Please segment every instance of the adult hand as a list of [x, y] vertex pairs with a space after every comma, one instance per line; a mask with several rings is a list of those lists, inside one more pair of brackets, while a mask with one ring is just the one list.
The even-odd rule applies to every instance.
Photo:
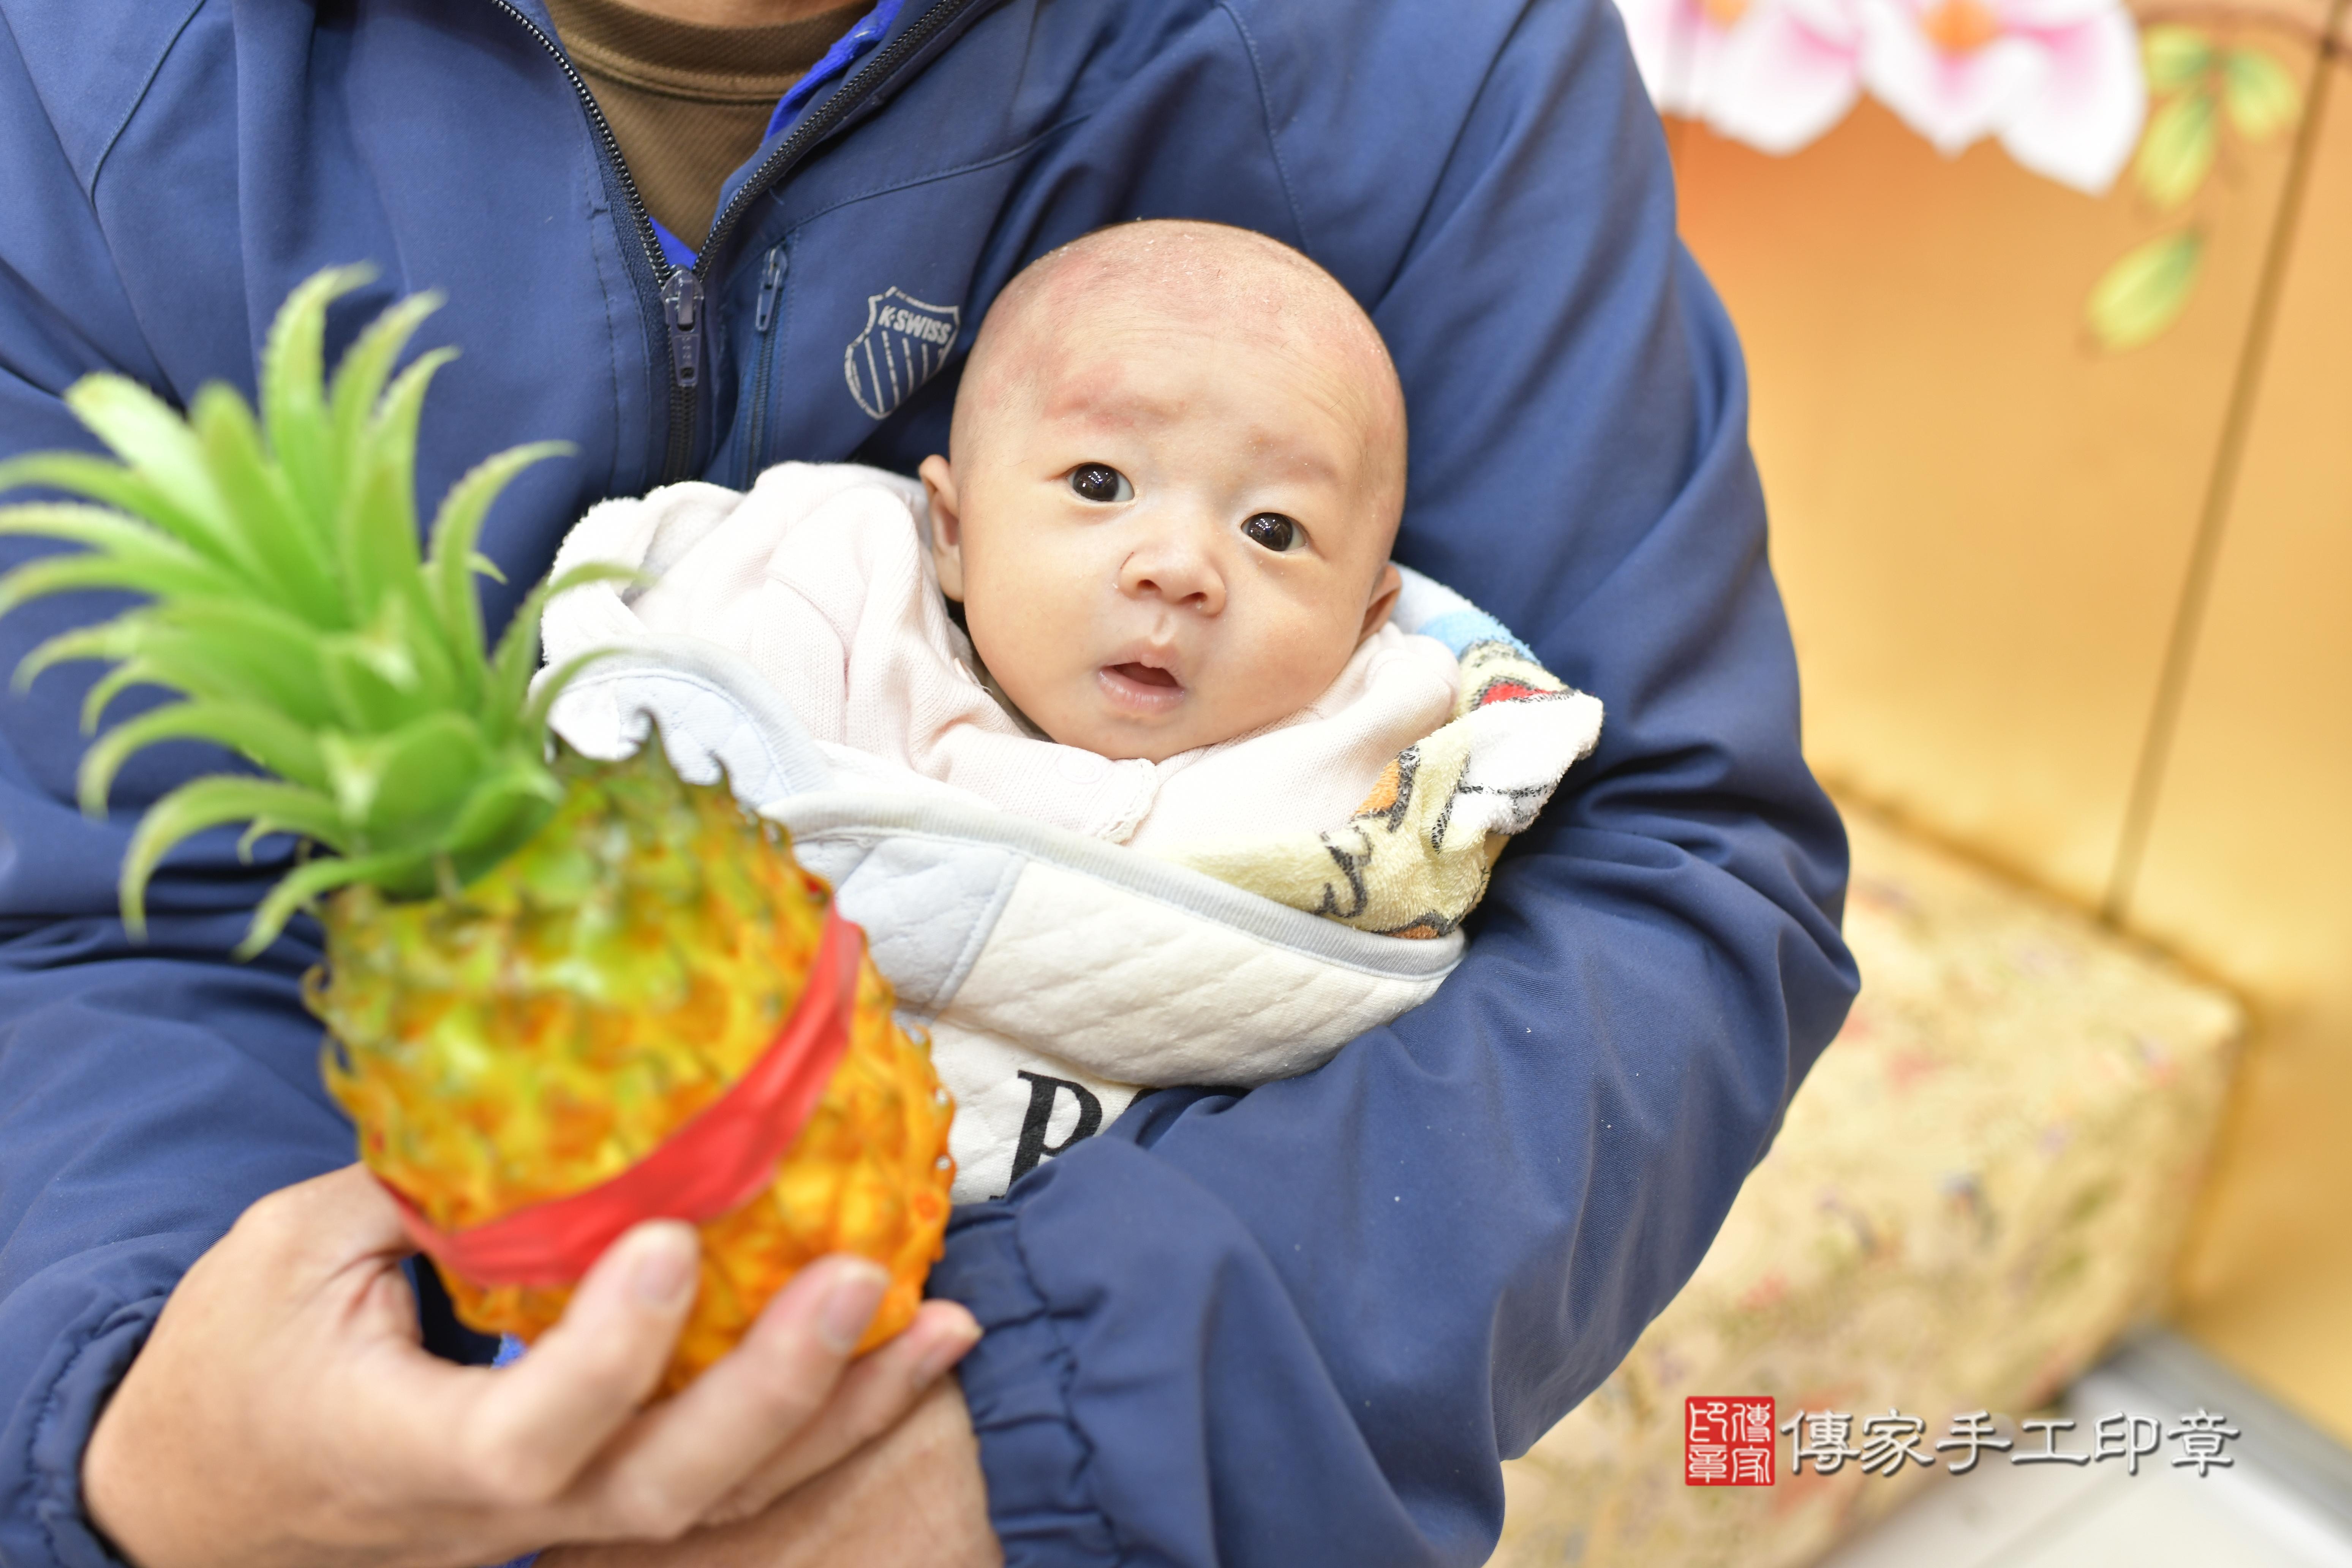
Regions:
[[140, 1568], [476, 1568], [553, 1542], [674, 1539], [705, 1520], [740, 1517], [894, 1423], [978, 1337], [970, 1316], [950, 1303], [929, 1302], [908, 1331], [851, 1368], [849, 1352], [879, 1303], [883, 1271], [863, 1258], [826, 1258], [804, 1270], [773, 1300], [735, 1352], [677, 1397], [647, 1405], [692, 1300], [698, 1275], [696, 1233], [677, 1221], [642, 1224], [615, 1242], [582, 1282], [564, 1316], [519, 1364], [496, 1371], [451, 1365], [423, 1351], [402, 1259], [412, 1250], [390, 1201], [356, 1165], [260, 1200], [184, 1277], [92, 1435], [82, 1462], [85, 1504], [93, 1524]]
[[538, 1568], [1001, 1568], [1004, 1557], [990, 1523], [977, 1447], [961, 1390], [952, 1378], [937, 1383], [907, 1416], [869, 1446], [783, 1496], [758, 1516], [722, 1528], [698, 1530], [674, 1543], [563, 1547], [541, 1556]]

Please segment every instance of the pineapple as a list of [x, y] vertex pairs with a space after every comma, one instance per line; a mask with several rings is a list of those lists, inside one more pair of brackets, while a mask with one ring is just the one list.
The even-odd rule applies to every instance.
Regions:
[[[487, 646], [473, 578], [497, 571], [474, 547], [490, 502], [518, 472], [567, 447], [544, 442], [491, 456], [450, 488], [420, 557], [412, 476], [422, 400], [446, 349], [393, 369], [436, 297], [403, 300], [366, 328], [322, 386], [327, 308], [372, 275], [354, 267], [321, 272], [295, 289], [273, 325], [263, 359], [258, 415], [229, 386], [206, 384], [182, 417], [141, 385], [113, 375], [87, 376], [66, 395], [72, 409], [121, 460], [56, 452], [0, 462], [0, 489], [38, 486], [88, 499], [0, 508], [0, 530], [86, 547], [40, 557], [0, 578], [0, 614], [47, 593], [128, 588], [148, 597], [113, 619], [49, 638], [19, 666], [19, 685], [64, 660], [110, 661], [83, 710], [86, 729], [131, 685], [163, 686], [182, 698], [116, 724], [89, 746], [78, 779], [83, 809], [100, 816], [124, 760], [155, 742], [193, 738], [228, 746], [263, 771], [194, 779], [153, 804], [129, 843], [119, 888], [126, 927], [143, 932], [145, 887], [163, 855], [191, 834], [228, 823], [299, 837], [310, 851], [260, 903], [238, 954], [257, 953], [299, 909], [317, 907], [328, 944], [305, 995], [331, 1031], [322, 1070], [359, 1130], [361, 1158], [426, 1227], [455, 1234], [596, 1189], [637, 1165], [739, 1081], [794, 1016], [828, 922], [829, 889], [796, 864], [782, 829], [743, 813], [724, 784], [693, 785], [673, 773], [656, 736], [619, 763], [588, 761], [550, 739], [549, 708], [577, 664], [534, 679], [539, 615], [549, 595], [616, 570], [593, 566], [537, 587], [493, 648]], [[950, 1104], [923, 1049], [892, 1021], [893, 996], [850, 926], [858, 958], [845, 1048], [768, 1184], [730, 1212], [698, 1217], [704, 1242], [700, 1290], [664, 1384], [677, 1388], [726, 1352], [795, 1269], [824, 1253], [856, 1251], [888, 1267], [893, 1282], [866, 1339], [877, 1343], [910, 1321], [948, 1215]], [[559, 1316], [570, 1286], [547, 1279], [476, 1280], [442, 1267], [462, 1319], [530, 1340]]]

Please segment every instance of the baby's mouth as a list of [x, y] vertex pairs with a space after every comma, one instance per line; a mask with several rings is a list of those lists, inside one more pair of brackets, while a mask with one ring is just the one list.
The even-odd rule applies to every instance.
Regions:
[[1138, 660], [1100, 667], [1097, 673], [1098, 683], [1115, 704], [1139, 713], [1154, 713], [1167, 710], [1181, 702], [1185, 694], [1185, 687], [1174, 671]]

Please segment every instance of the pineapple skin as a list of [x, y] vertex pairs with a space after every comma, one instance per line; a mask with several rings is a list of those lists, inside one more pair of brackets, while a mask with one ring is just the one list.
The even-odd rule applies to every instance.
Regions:
[[[362, 1159], [442, 1230], [457, 1230], [595, 1185], [633, 1165], [733, 1084], [767, 1046], [796, 1005], [823, 931], [830, 889], [796, 863], [782, 828], [746, 815], [725, 786], [679, 781], [655, 739], [619, 764], [558, 752], [564, 798], [552, 817], [515, 854], [467, 886], [428, 900], [395, 901], [365, 886], [343, 889], [324, 910], [328, 963], [309, 984], [310, 1004], [333, 1032], [324, 1063], [329, 1088], [359, 1126]], [[889, 984], [862, 953], [847, 1049], [769, 1186], [745, 1205], [703, 1224], [699, 1290], [662, 1384], [674, 1392], [732, 1348], [771, 1297], [803, 1265], [835, 1251], [858, 1252], [887, 1268], [892, 1279], [860, 1350], [898, 1332], [914, 1316], [949, 1214], [950, 1103], [920, 1046], [894, 1022]], [[570, 1289], [480, 1285], [441, 1268], [460, 1319], [477, 1329], [532, 1339], [560, 1317]]]

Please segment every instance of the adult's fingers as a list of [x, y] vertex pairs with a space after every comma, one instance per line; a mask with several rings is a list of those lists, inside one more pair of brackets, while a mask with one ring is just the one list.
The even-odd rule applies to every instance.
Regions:
[[662, 1539], [682, 1532], [814, 1417], [833, 1392], [888, 1285], [887, 1273], [869, 1259], [839, 1254], [803, 1269], [772, 1300], [736, 1349], [683, 1392], [643, 1417], [601, 1463], [583, 1497], [593, 1535]]
[[760, 1467], [706, 1511], [700, 1522], [711, 1525], [750, 1517], [794, 1487], [828, 1469], [902, 1420], [919, 1398], [978, 1342], [982, 1331], [969, 1311], [952, 1301], [927, 1301], [906, 1330], [852, 1365], [819, 1415]]
[[534, 1342], [530, 1353], [511, 1368], [468, 1380], [470, 1398], [456, 1448], [460, 1461], [495, 1507], [553, 1503], [572, 1489], [593, 1459], [638, 1413], [657, 1384], [695, 1295], [698, 1273], [698, 1239], [692, 1226], [674, 1220], [638, 1225], [608, 1248], [574, 1291], [561, 1320]]

